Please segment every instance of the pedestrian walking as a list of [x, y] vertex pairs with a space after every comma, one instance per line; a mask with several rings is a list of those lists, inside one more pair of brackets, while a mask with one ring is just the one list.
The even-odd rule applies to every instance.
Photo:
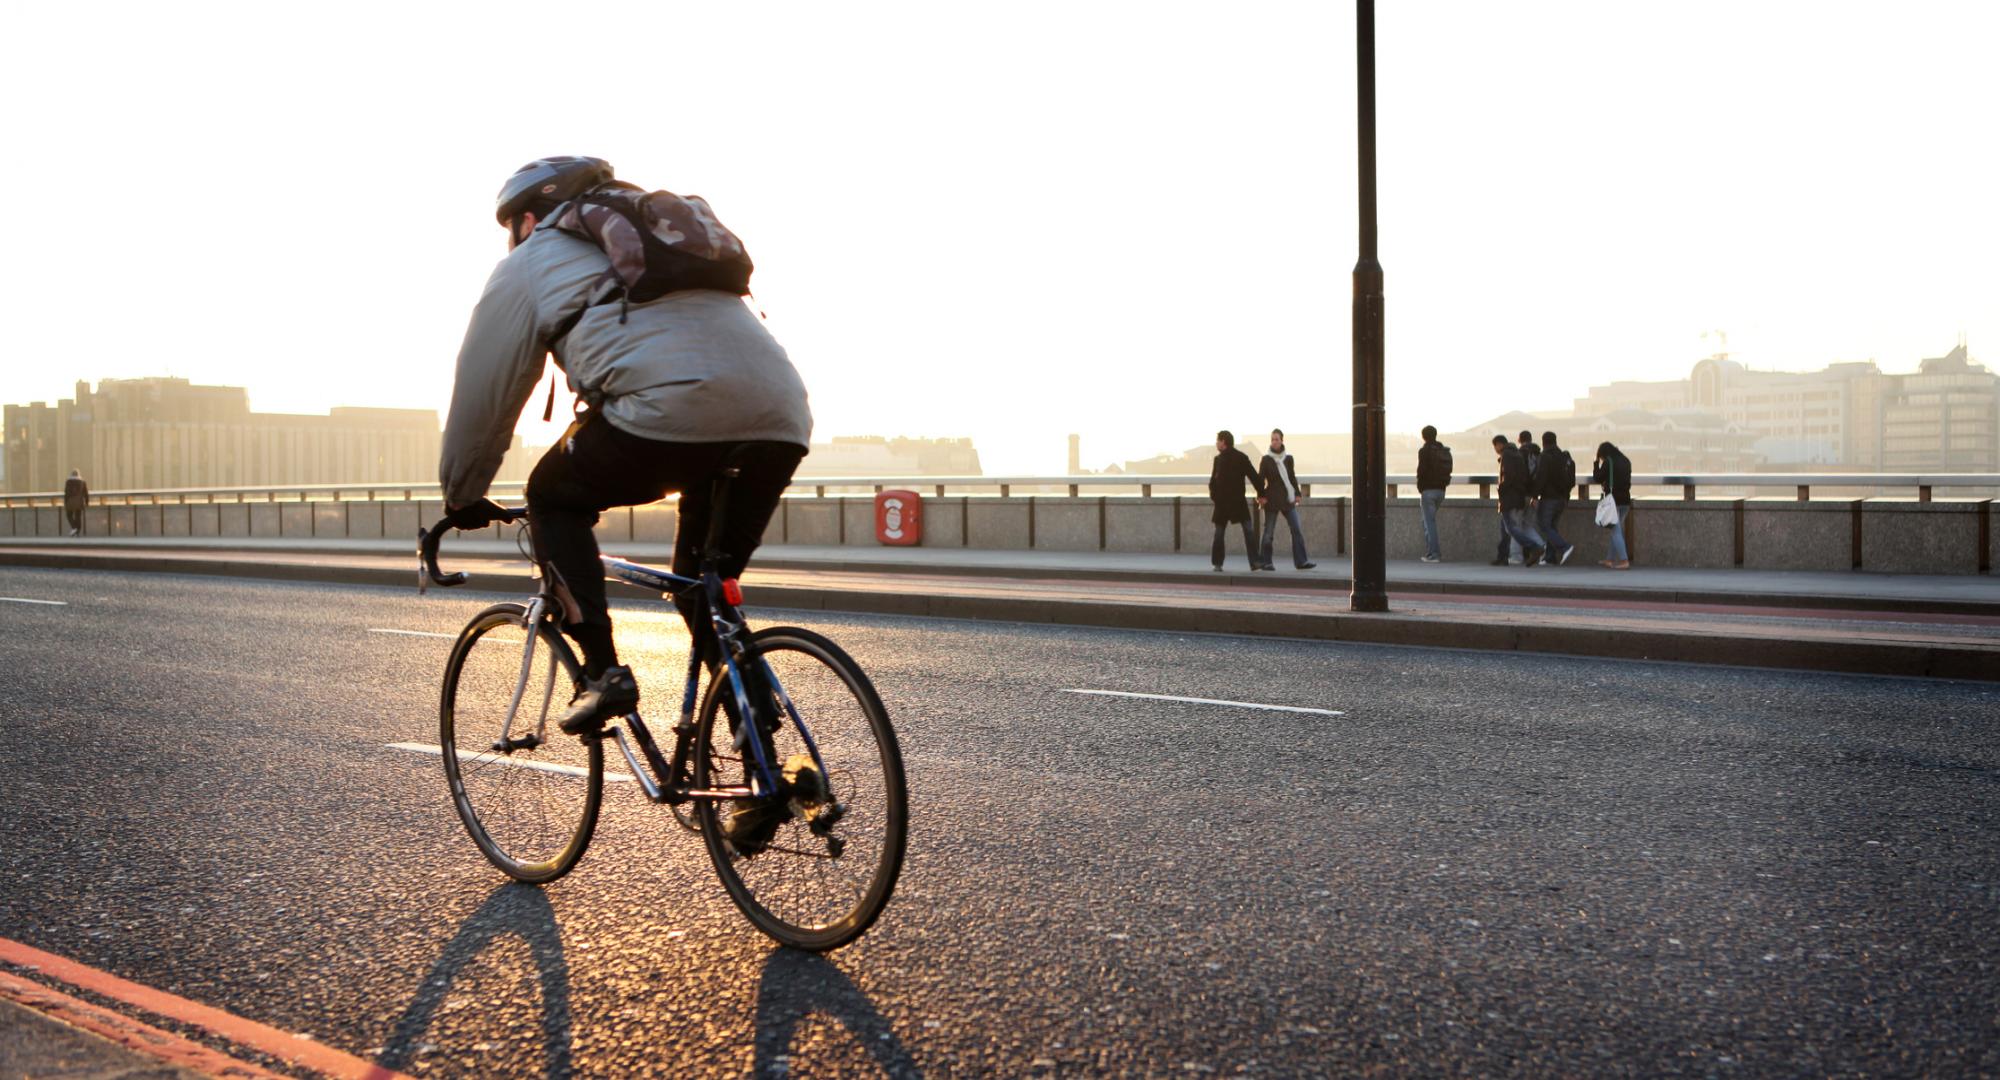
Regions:
[[1260, 550], [1262, 563], [1267, 570], [1274, 569], [1273, 550], [1276, 527], [1280, 514], [1286, 520], [1290, 533], [1295, 568], [1302, 571], [1314, 568], [1305, 544], [1298, 506], [1303, 500], [1302, 489], [1297, 479], [1294, 458], [1284, 450], [1284, 432], [1273, 428], [1269, 446], [1259, 466], [1259, 480], [1264, 493], [1264, 521]]
[[1557, 434], [1548, 430], [1543, 436], [1535, 486], [1537, 494], [1535, 520], [1537, 531], [1544, 540], [1549, 552], [1544, 565], [1565, 565], [1575, 548], [1561, 535], [1556, 525], [1570, 502], [1576, 481], [1576, 466], [1570, 454], [1559, 446]]
[[1598, 446], [1593, 466], [1592, 482], [1611, 497], [1617, 512], [1613, 523], [1608, 526], [1612, 533], [1609, 546], [1609, 557], [1599, 565], [1618, 570], [1630, 569], [1629, 552], [1627, 547], [1626, 530], [1632, 507], [1630, 490], [1631, 468], [1629, 459], [1611, 442], [1605, 441]]
[[1227, 430], [1217, 432], [1215, 444], [1217, 452], [1212, 464], [1209, 491], [1213, 505], [1212, 520], [1214, 527], [1211, 560], [1214, 571], [1222, 571], [1225, 554], [1225, 535], [1229, 524], [1240, 524], [1251, 571], [1271, 568], [1261, 563], [1260, 550], [1253, 528], [1242, 485], [1247, 481], [1261, 502], [1265, 492], [1256, 469], [1242, 451], [1236, 449], [1233, 434]]
[[1529, 483], [1526, 461], [1521, 450], [1509, 443], [1504, 435], [1494, 435], [1492, 442], [1499, 464], [1498, 506], [1502, 532], [1493, 565], [1504, 566], [1509, 562], [1509, 541], [1518, 542], [1523, 552], [1524, 566], [1532, 567], [1538, 564], [1544, 552], [1544, 544], [1527, 517], [1527, 502]]
[[69, 529], [68, 536], [79, 536], [84, 512], [88, 505], [89, 493], [88, 485], [76, 468], [72, 470], [64, 486], [64, 509]]
[[[1526, 461], [1528, 490], [1524, 516], [1525, 521], [1532, 526], [1536, 519], [1536, 492], [1540, 458], [1540, 449], [1533, 441], [1531, 431], [1523, 430], [1517, 435], [1517, 445]], [[1525, 552], [1516, 543], [1514, 554], [1522, 556], [1525, 564]]]
[[1429, 563], [1441, 563], [1441, 550], [1436, 518], [1451, 478], [1453, 463], [1451, 448], [1437, 441], [1435, 427], [1427, 424], [1421, 432], [1424, 441], [1418, 452], [1417, 483], [1422, 513], [1426, 552], [1421, 561]]

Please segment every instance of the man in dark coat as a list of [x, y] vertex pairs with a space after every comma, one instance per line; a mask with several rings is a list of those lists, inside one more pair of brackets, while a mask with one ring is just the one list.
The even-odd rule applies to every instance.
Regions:
[[1543, 542], [1527, 519], [1527, 503], [1530, 479], [1525, 458], [1521, 450], [1509, 443], [1504, 435], [1495, 435], [1492, 441], [1499, 464], [1499, 509], [1502, 533], [1493, 566], [1507, 566], [1510, 539], [1520, 544], [1524, 555], [1524, 565], [1530, 567], [1537, 565], [1543, 553]]
[[1217, 432], [1215, 445], [1218, 453], [1213, 460], [1208, 492], [1214, 505], [1212, 516], [1214, 527], [1211, 560], [1213, 570], [1222, 571], [1225, 554], [1225, 533], [1230, 524], [1240, 524], [1251, 570], [1272, 569], [1260, 562], [1260, 547], [1253, 531], [1250, 512], [1243, 491], [1243, 484], [1247, 481], [1261, 502], [1265, 496], [1265, 490], [1256, 470], [1243, 452], [1235, 448], [1233, 433], [1225, 430]]
[[1423, 518], [1426, 552], [1421, 561], [1434, 564], [1441, 561], [1440, 539], [1436, 521], [1437, 512], [1443, 501], [1451, 479], [1453, 464], [1450, 448], [1438, 442], [1436, 428], [1427, 424], [1422, 430], [1423, 444], [1418, 453], [1417, 483]]
[[1559, 445], [1556, 432], [1548, 431], [1543, 434], [1539, 466], [1534, 470], [1535, 514], [1536, 530], [1549, 548], [1544, 565], [1560, 565], [1567, 562], [1575, 547], [1559, 533], [1558, 522], [1568, 505], [1575, 485], [1576, 468], [1572, 456]]
[[79, 470], [73, 469], [64, 486], [64, 508], [68, 523], [70, 536], [76, 536], [80, 534], [83, 513], [88, 504], [89, 491], [87, 484], [81, 476]]

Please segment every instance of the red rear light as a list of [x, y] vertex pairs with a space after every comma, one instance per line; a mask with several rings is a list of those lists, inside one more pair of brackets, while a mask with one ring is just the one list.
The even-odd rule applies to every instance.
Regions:
[[738, 579], [731, 578], [725, 580], [721, 583], [723, 596], [726, 601], [732, 605], [741, 605], [743, 601], [743, 593]]

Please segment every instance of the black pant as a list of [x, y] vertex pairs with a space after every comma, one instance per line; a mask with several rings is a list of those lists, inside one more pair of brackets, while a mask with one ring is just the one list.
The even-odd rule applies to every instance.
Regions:
[[[544, 455], [531, 474], [526, 491], [537, 560], [550, 572], [555, 593], [567, 601], [566, 628], [584, 648], [591, 667], [600, 671], [610, 654], [610, 619], [598, 546], [593, 531], [602, 509], [651, 503], [680, 491], [673, 572], [691, 577], [699, 572], [699, 549], [708, 535], [714, 476], [726, 461], [742, 469], [730, 487], [720, 543], [720, 573], [726, 578], [741, 575], [806, 450], [794, 444], [773, 442], [681, 443], [652, 440], [624, 432], [597, 415], [579, 422]], [[681, 605], [697, 643], [707, 646], [706, 613], [698, 603]]]
[[66, 508], [65, 512], [69, 527], [73, 531], [79, 531], [82, 523], [83, 510], [79, 508], [72, 509]]
[[[1218, 568], [1224, 564], [1226, 551], [1225, 538], [1230, 523], [1217, 521], [1214, 525], [1214, 533], [1211, 551], [1211, 563]], [[1259, 564], [1261, 546], [1256, 538], [1251, 520], [1247, 516], [1240, 524], [1244, 539], [1250, 567], [1254, 570]]]

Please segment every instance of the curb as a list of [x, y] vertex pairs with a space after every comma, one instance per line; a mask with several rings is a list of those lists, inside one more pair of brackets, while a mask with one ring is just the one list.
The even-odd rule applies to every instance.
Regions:
[[[810, 589], [796, 586], [745, 585], [746, 607], [910, 616], [1171, 632], [1194, 632], [1400, 646], [1498, 651], [1893, 676], [2000, 681], [2000, 647], [1879, 641], [1831, 641], [1671, 629], [1652, 630], [1552, 623], [1523, 625], [1390, 614], [1272, 612], [1094, 600], [927, 595], [918, 593]], [[57, 569], [190, 574], [338, 584], [408, 587], [417, 572], [376, 567], [145, 555], [87, 555], [17, 551], [0, 554], [0, 565]], [[529, 578], [528, 571], [470, 570], [466, 587], [481, 591], [518, 591]], [[627, 595], [653, 593], [622, 586]], [[831, 569], [814, 561], [807, 568]]]
[[[1391, 592], [1419, 596], [1469, 596], [1543, 599], [1558, 601], [1621, 601], [1657, 605], [1703, 605], [2000, 617], [2000, 601], [1964, 598], [1890, 597], [1759, 590], [1748, 580], [1745, 588], [1617, 587], [1551, 583], [1550, 578], [1589, 572], [1585, 569], [1534, 570], [1541, 576], [1519, 586], [1475, 581], [1438, 581], [1404, 577], [1390, 580]], [[765, 553], [755, 561], [760, 568], [799, 571], [1055, 581], [1089, 581], [1119, 583], [1228, 585], [1233, 588], [1346, 592], [1352, 587], [1349, 575], [1287, 572], [1272, 574], [1232, 570], [1222, 574], [1136, 569], [976, 564], [935, 564], [847, 558], [797, 558]], [[339, 541], [308, 542], [242, 553], [246, 558], [281, 552], [289, 556], [381, 556], [389, 553], [374, 545], [360, 551]], [[504, 551], [487, 548], [453, 548], [449, 554], [453, 562], [512, 561], [521, 557], [510, 547]], [[211, 548], [176, 545], [169, 539], [158, 546], [133, 546], [131, 556], [106, 554], [104, 558], [149, 557], [215, 551]], [[60, 554], [62, 549], [50, 546], [45, 553]]]

